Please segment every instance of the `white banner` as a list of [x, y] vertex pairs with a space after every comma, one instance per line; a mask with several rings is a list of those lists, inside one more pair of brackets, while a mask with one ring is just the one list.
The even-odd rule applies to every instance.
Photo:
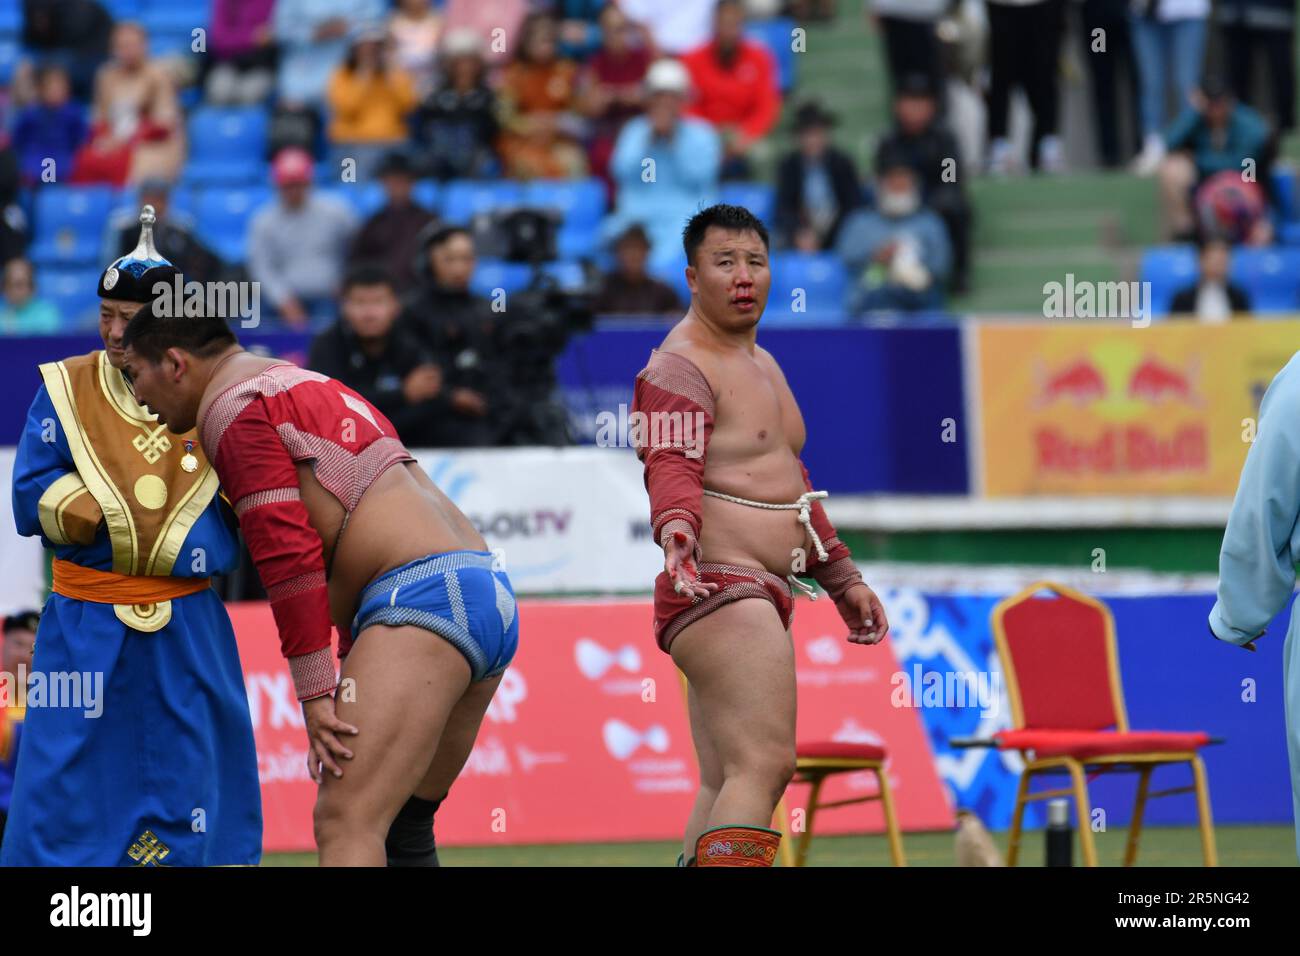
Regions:
[[642, 469], [633, 452], [625, 448], [573, 447], [412, 452], [433, 480], [474, 523], [493, 550], [498, 552], [516, 590], [521, 593], [648, 592], [662, 566], [662, 553], [650, 541], [648, 498], [642, 481]]
[[39, 537], [23, 538], [17, 533], [12, 510], [12, 476], [16, 453], [16, 447], [0, 448], [0, 613], [7, 614], [20, 610], [41, 608], [45, 588], [44, 553]]

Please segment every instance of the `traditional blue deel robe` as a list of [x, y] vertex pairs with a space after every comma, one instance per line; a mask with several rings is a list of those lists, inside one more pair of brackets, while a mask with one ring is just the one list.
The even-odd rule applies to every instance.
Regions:
[[[262, 825], [256, 754], [243, 677], [231, 622], [217, 593], [210, 588], [182, 597], [145, 605], [99, 603], [50, 594], [35, 639], [33, 675], [83, 674], [81, 706], [51, 706], [29, 694], [9, 819], [0, 853], [0, 865], [114, 866], [119, 865], [251, 865], [260, 860]], [[216, 474], [195, 444], [192, 475], [181, 436], [170, 435], [134, 401], [120, 373], [100, 353], [41, 366], [44, 379], [29, 412], [14, 466], [13, 507], [18, 532], [40, 536], [57, 557], [85, 567], [122, 574], [204, 578], [232, 570], [239, 554], [232, 513], [217, 493]], [[97, 701], [91, 701], [97, 673], [101, 682]]]
[[[1296, 565], [1300, 557], [1300, 352], [1273, 379], [1262, 401], [1257, 432], [1245, 462], [1224, 537], [1220, 556], [1218, 598], [1209, 616], [1210, 629], [1221, 640], [1241, 646], [1259, 636], [1290, 599], [1296, 584]], [[1300, 857], [1300, 626], [1300, 606], [1293, 606], [1283, 650], [1286, 729], [1296, 830], [1296, 850]]]

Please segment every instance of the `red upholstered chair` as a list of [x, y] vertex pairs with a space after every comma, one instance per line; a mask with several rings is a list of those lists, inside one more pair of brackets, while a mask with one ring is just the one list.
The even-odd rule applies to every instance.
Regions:
[[[1041, 581], [999, 603], [992, 612], [992, 627], [1012, 709], [1013, 729], [993, 735], [999, 749], [1017, 749], [1026, 761], [1016, 799], [1007, 855], [1008, 866], [1016, 864], [1026, 803], [1061, 796], [1074, 796], [1084, 865], [1097, 866], [1085, 774], [1132, 772], [1139, 774], [1136, 799], [1123, 865], [1135, 863], [1146, 801], [1150, 798], [1190, 792], [1196, 793], [1201, 841], [1205, 866], [1218, 865], [1205, 769], [1197, 751], [1211, 741], [1204, 732], [1130, 731], [1122, 691], [1113, 619], [1106, 604], [1062, 585]], [[1157, 765], [1189, 764], [1194, 785], [1150, 793], [1150, 776]], [[1069, 774], [1072, 787], [1031, 793], [1028, 786], [1035, 775]], [[1053, 592], [1051, 597], [1037, 596], [1044, 591]]]
[[[888, 778], [885, 772], [886, 751], [884, 747], [862, 743], [827, 742], [796, 743], [796, 772], [792, 782], [811, 784], [803, 829], [795, 849], [793, 865], [804, 866], [812, 840], [815, 813], [819, 810], [877, 801], [881, 803], [893, 866], [905, 866], [906, 862]], [[826, 802], [819, 802], [820, 790], [827, 779], [836, 774], [865, 771], [873, 774], [877, 784], [875, 794]], [[787, 841], [791, 838], [788, 816], [782, 813], [782, 829]]]
[[[796, 744], [796, 771], [792, 783], [810, 783], [811, 789], [805, 814], [804, 827], [796, 846], [792, 841], [792, 828], [785, 798], [780, 800], [774, 812], [774, 826], [780, 829], [783, 835], [779, 850], [781, 866], [804, 866], [812, 841], [814, 820], [816, 811], [879, 800], [882, 806], [893, 866], [905, 866], [906, 862], [890, 787], [885, 770], [886, 750], [882, 747], [870, 744], [822, 742], [816, 743]], [[835, 774], [866, 771], [875, 775], [877, 786], [875, 794], [827, 802], [819, 802], [819, 795], [826, 780]], [[684, 674], [679, 671], [685, 701], [689, 692], [689, 684]]]

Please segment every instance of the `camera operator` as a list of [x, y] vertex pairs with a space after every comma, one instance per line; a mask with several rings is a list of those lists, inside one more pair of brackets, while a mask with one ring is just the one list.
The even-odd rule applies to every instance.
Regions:
[[402, 323], [442, 368], [447, 407], [441, 431], [445, 447], [480, 447], [498, 444], [502, 429], [497, 404], [510, 388], [508, 363], [503, 362], [494, 341], [494, 315], [487, 300], [470, 292], [469, 283], [476, 264], [475, 244], [469, 231], [459, 226], [439, 226], [427, 232], [421, 244], [416, 268], [418, 287], [406, 300]]

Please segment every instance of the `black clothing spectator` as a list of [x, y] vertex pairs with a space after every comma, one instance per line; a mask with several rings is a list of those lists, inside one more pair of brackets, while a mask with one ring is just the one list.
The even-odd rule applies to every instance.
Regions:
[[377, 172], [385, 190], [387, 202], [362, 225], [352, 242], [351, 257], [354, 261], [367, 261], [383, 264], [390, 274], [399, 295], [405, 295], [416, 283], [416, 261], [422, 233], [437, 226], [438, 216], [412, 200], [412, 191], [415, 181], [415, 169], [409, 157], [400, 152], [395, 152], [384, 159]]
[[862, 203], [862, 188], [852, 159], [829, 142], [829, 130], [837, 120], [815, 103], [806, 103], [797, 110], [795, 122], [799, 145], [782, 159], [778, 166], [775, 223], [779, 244], [811, 252], [832, 248], [840, 226], [846, 216]]
[[1225, 50], [1229, 83], [1243, 102], [1258, 108], [1259, 104], [1252, 91], [1252, 68], [1257, 59], [1264, 60], [1271, 90], [1274, 125], [1283, 133], [1295, 127], [1295, 0], [1221, 0], [1216, 6], [1216, 17], [1221, 26]]
[[632, 225], [616, 240], [614, 249], [617, 260], [616, 267], [604, 276], [593, 301], [592, 310], [598, 315], [651, 315], [680, 318], [685, 310], [675, 290], [667, 284], [649, 275], [645, 269], [650, 247], [649, 240], [642, 226]]

